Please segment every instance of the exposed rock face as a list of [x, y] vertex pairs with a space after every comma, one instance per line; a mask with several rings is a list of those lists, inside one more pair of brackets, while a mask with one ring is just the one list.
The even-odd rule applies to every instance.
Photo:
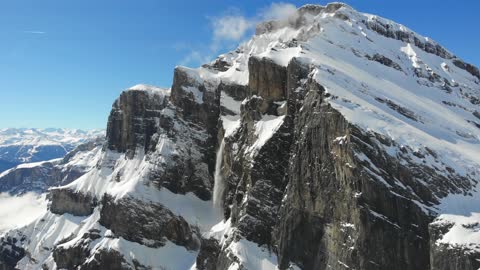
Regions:
[[94, 208], [97, 204], [97, 199], [88, 194], [80, 193], [67, 188], [57, 188], [50, 191], [51, 201], [50, 205], [49, 210], [53, 213], [61, 215], [65, 213], [71, 214], [75, 216], [86, 216], [92, 214]]
[[286, 91], [286, 68], [275, 63], [273, 60], [265, 58], [250, 57], [248, 62], [249, 74], [249, 85], [248, 85], [252, 95], [258, 95], [270, 101], [284, 100], [287, 96]]
[[86, 264], [80, 268], [83, 270], [96, 270], [109, 269], [116, 270], [143, 269], [149, 269], [140, 265], [133, 266], [126, 263], [124, 258], [122, 254], [115, 250], [102, 250], [96, 253], [95, 253], [92, 260], [85, 263]]
[[432, 41], [422, 41], [414, 32], [403, 29], [394, 29], [391, 24], [386, 23], [376, 19], [378, 18], [374, 18], [366, 22], [367, 27], [381, 35], [406, 42], [414, 43], [417, 47], [429, 53], [431, 53], [447, 59], [453, 58], [454, 56], [444, 48], [438, 44]]
[[480, 254], [477, 252], [472, 252], [471, 250], [460, 247], [453, 247], [445, 245], [443, 247], [442, 245], [438, 246], [434, 245], [435, 246], [431, 246], [430, 255], [431, 263], [430, 269], [435, 270], [447, 270], [454, 269], [471, 270], [475, 270], [479, 269], [480, 265], [479, 261], [480, 259]]
[[[396, 160], [385, 158], [389, 156], [376, 146], [380, 140], [387, 144], [392, 145], [380, 137], [372, 140], [371, 136], [346, 121], [343, 116], [324, 102], [325, 94], [322, 86], [310, 83], [306, 85], [306, 95], [302, 105], [302, 110], [295, 115], [294, 141], [288, 173], [289, 183], [277, 233], [281, 266], [285, 269], [290, 261], [294, 261], [304, 269], [327, 269], [331, 267], [340, 269], [343, 264], [359, 269], [428, 269], [429, 265], [427, 224], [431, 221], [431, 217], [406, 198], [419, 199], [426, 204], [432, 204], [435, 199], [431, 196], [438, 190], [432, 185], [433, 190], [426, 190], [413, 179], [423, 179], [422, 173], [429, 174], [446, 184], [445, 189], [455, 190], [465, 185], [469, 186], [469, 180], [458, 178], [443, 181], [442, 176], [424, 167], [405, 167]], [[415, 196], [400, 189], [396, 190], [401, 196], [390, 193], [385, 185], [372, 179], [370, 164], [361, 160], [357, 153], [364, 153], [372, 164], [384, 170], [384, 179], [401, 179], [403, 185], [407, 185], [415, 191]], [[391, 186], [399, 185], [392, 181]]]
[[479, 224], [476, 221], [457, 224], [455, 222], [444, 220], [439, 216], [433, 223], [429, 224], [430, 242], [430, 262], [432, 270], [462, 269], [471, 270], [480, 268], [480, 258], [479, 245], [473, 243], [466, 245], [452, 243], [448, 243], [441, 241], [444, 236], [457, 226], [461, 226], [461, 229], [469, 232], [469, 234], [465, 234], [465, 236], [459, 235], [460, 239], [453, 238], [450, 240], [466, 241], [460, 237], [474, 237], [475, 232], [478, 231]]
[[197, 122], [183, 121], [179, 116], [174, 113], [174, 108], [169, 107], [169, 113], [167, 113], [160, 118], [160, 128], [157, 135], [155, 135], [156, 147], [164, 149], [168, 149], [166, 145], [161, 141], [168, 141], [172, 146], [172, 150], [168, 154], [171, 158], [165, 162], [165, 156], [167, 153], [152, 154], [151, 161], [156, 168], [149, 173], [149, 177], [152, 182], [159, 187], [164, 187], [175, 193], [182, 194], [192, 192], [200, 198], [208, 201], [211, 197], [213, 182], [214, 152], [213, 153], [214, 144], [212, 144], [213, 136], [209, 133], [213, 132], [203, 127], [199, 126]]
[[219, 113], [220, 92], [216, 90], [217, 85], [211, 81], [199, 79], [196, 74], [192, 74], [189, 69], [177, 67], [174, 72], [171, 100], [176, 107], [179, 114], [185, 119], [199, 124], [205, 127], [209, 130], [215, 131]]
[[455, 59], [453, 62], [454, 65], [462, 69], [466, 70], [466, 71], [480, 79], [480, 70], [472, 64], [466, 63], [459, 59]]
[[391, 67], [398, 70], [402, 71], [402, 69], [399, 64], [395, 63], [394, 61], [389, 58], [379, 54], [375, 54], [372, 56], [366, 55], [367, 59], [378, 62], [386, 66]]
[[18, 261], [25, 256], [25, 250], [17, 245], [17, 243], [19, 240], [13, 237], [0, 237], [0, 269], [7, 270], [14, 269]]
[[140, 145], [147, 153], [152, 135], [156, 132], [157, 120], [160, 115], [160, 111], [165, 107], [166, 101], [162, 95], [152, 91], [142, 91], [133, 89], [128, 91], [124, 91], [112, 106], [112, 110], [109, 117], [107, 127], [107, 145], [108, 149], [120, 152], [128, 152], [130, 157], [133, 157], [134, 152]]
[[61, 242], [54, 250], [52, 255], [56, 263], [58, 268], [63, 269], [76, 269], [78, 268], [83, 269], [82, 265], [84, 265], [86, 260], [90, 256], [90, 251], [88, 247], [89, 244], [96, 239], [101, 238], [97, 231], [92, 230], [82, 236], [82, 240], [77, 242], [72, 246], [65, 247], [61, 245], [71, 239], [68, 238]]
[[148, 204], [139, 200], [126, 198], [115, 201], [112, 197], [105, 195], [102, 200], [102, 205], [101, 216], [99, 223], [109, 229], [117, 235], [123, 237], [128, 240], [148, 246], [155, 247], [163, 246], [165, 241], [169, 240], [178, 245], [184, 246], [189, 249], [197, 250], [199, 245], [198, 239], [195, 233], [184, 219], [173, 214], [170, 210], [159, 204], [152, 203]]
[[152, 170], [150, 174], [151, 181], [159, 186], [167, 188], [173, 192], [182, 194], [193, 192], [200, 198], [204, 200], [210, 199], [213, 185], [213, 173], [215, 165], [215, 146], [217, 131], [218, 116], [220, 112], [220, 93], [216, 82], [200, 79], [198, 75], [186, 68], [176, 68], [171, 93], [171, 102], [160, 117], [155, 143], [168, 139], [174, 146], [175, 150], [170, 152], [171, 158], [165, 163], [165, 153], [161, 152], [157, 154], [153, 153], [151, 161], [158, 169]]
[[[50, 162], [46, 162], [41, 165], [31, 168], [20, 168], [8, 171], [0, 177], [0, 190], [3, 192], [10, 192], [13, 194], [23, 193], [22, 192], [35, 190], [42, 191], [46, 190], [49, 186], [53, 186], [60, 183], [64, 176], [60, 170], [56, 169], [54, 164]], [[75, 179], [75, 173], [73, 173], [71, 178]], [[67, 173], [65, 176], [71, 174]]]
[[209, 239], [202, 239], [201, 244], [201, 249], [197, 257], [196, 262], [196, 266], [198, 270], [214, 270], [218, 269], [217, 266], [217, 259], [220, 253], [221, 248], [217, 240], [213, 238]]

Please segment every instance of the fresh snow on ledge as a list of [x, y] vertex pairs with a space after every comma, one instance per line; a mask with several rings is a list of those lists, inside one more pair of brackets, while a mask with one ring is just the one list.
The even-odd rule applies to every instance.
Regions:
[[444, 234], [441, 239], [437, 240], [436, 244], [446, 244], [450, 245], [454, 247], [461, 247], [480, 252], [480, 213], [472, 213], [469, 215], [464, 216], [456, 215], [444, 214], [439, 216], [432, 225], [438, 224], [436, 225], [444, 224], [452, 226], [447, 233]]

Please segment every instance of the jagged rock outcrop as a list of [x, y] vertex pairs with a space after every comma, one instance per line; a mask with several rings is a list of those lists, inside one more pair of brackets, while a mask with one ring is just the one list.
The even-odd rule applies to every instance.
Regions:
[[108, 120], [106, 138], [107, 136], [107, 145], [108, 149], [120, 152], [127, 152], [129, 157], [133, 157], [134, 153], [138, 146], [141, 146], [147, 153], [151, 138], [156, 131], [157, 121], [160, 115], [160, 111], [166, 106], [166, 100], [163, 95], [154, 91], [148, 90], [142, 91], [144, 86], [135, 86], [128, 91], [124, 91], [114, 103]]
[[[430, 243], [430, 262], [432, 270], [462, 269], [469, 270], [478, 269], [480, 266], [480, 253], [479, 251], [480, 245], [476, 243], [468, 243], [468, 238], [472, 238], [475, 237], [479, 224], [475, 220], [471, 220], [467, 217], [462, 221], [449, 220], [449, 217], [446, 218], [441, 216], [429, 225]], [[449, 237], [449, 240], [445, 241], [442, 239], [452, 231], [458, 237]], [[459, 217], [451, 216], [454, 219]]]
[[68, 238], [58, 243], [53, 252], [52, 256], [55, 261], [58, 268], [63, 269], [85, 269], [84, 265], [87, 258], [89, 257], [90, 253], [88, 246], [91, 242], [101, 237], [98, 230], [93, 229], [81, 236], [81, 241], [77, 241], [74, 245], [70, 246], [61, 245], [73, 239]]
[[171, 99], [181, 117], [185, 119], [199, 124], [205, 127], [209, 130], [215, 131], [218, 119], [219, 112], [220, 92], [216, 90], [217, 84], [208, 80], [204, 80], [187, 68], [177, 67], [174, 72]]
[[272, 101], [285, 100], [287, 95], [286, 90], [287, 77], [286, 74], [286, 67], [276, 64], [272, 59], [264, 58], [250, 57], [248, 62], [249, 78], [249, 85], [248, 85], [251, 95], [259, 95], [268, 101], [266, 102]]
[[[278, 229], [278, 236], [279, 257], [282, 269], [287, 267], [292, 260], [304, 269], [327, 269], [331, 267], [339, 269], [344, 265], [360, 269], [428, 269], [427, 241], [428, 236], [427, 225], [430, 218], [409, 201], [390, 194], [381, 183], [373, 181], [354, 155], [353, 146], [366, 147], [355, 140], [361, 135], [358, 129], [353, 129], [340, 113], [331, 108], [328, 103], [323, 102], [323, 87], [313, 84], [306, 94], [302, 110], [295, 118], [295, 142], [288, 172], [289, 184]], [[380, 248], [389, 246], [387, 250]]]
[[217, 260], [220, 253], [221, 248], [217, 240], [213, 238], [208, 239], [202, 239], [201, 244], [201, 249], [196, 259], [196, 268], [199, 270], [217, 270]]
[[79, 192], [66, 188], [55, 188], [50, 190], [50, 194], [51, 202], [49, 208], [49, 210], [53, 213], [60, 215], [67, 213], [76, 216], [87, 216], [93, 213], [93, 209], [97, 204], [97, 198], [93, 197], [92, 195]]
[[143, 202], [140, 200], [126, 198], [117, 200], [108, 195], [104, 195], [101, 203], [102, 205], [99, 223], [109, 229], [118, 236], [120, 236], [130, 241], [135, 242], [152, 247], [159, 247], [164, 245], [165, 241], [169, 240], [176, 244], [193, 250], [198, 249], [199, 243], [198, 237], [195, 232], [183, 218], [175, 215], [161, 204]]
[[148, 267], [145, 267], [140, 264], [132, 265], [127, 264], [125, 260], [123, 255], [119, 252], [115, 250], [102, 250], [94, 254], [93, 259], [87, 262], [81, 269], [87, 270], [91, 270], [112, 269], [119, 270], [140, 269], [148, 269]]
[[18, 261], [25, 256], [25, 249], [17, 245], [18, 239], [12, 237], [6, 236], [8, 237], [2, 236], [0, 239], [0, 269], [7, 270], [14, 269]]

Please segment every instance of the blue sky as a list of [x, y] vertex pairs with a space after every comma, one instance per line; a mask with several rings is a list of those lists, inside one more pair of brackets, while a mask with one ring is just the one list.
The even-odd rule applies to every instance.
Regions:
[[[171, 84], [173, 68], [177, 65], [199, 66], [203, 60], [234, 48], [238, 42], [245, 39], [251, 32], [242, 30], [223, 32], [219, 28], [219, 22], [228, 16], [244, 17], [247, 21], [260, 18], [270, 11], [272, 2], [259, 0], [187, 1], [117, 0], [0, 0], [0, 128], [19, 127], [105, 128], [110, 106], [122, 90], [139, 82], [167, 87]], [[480, 1], [472, 0], [414, 0], [391, 1], [371, 0], [351, 0], [346, 2], [358, 10], [386, 17], [403, 24], [424, 35], [431, 37], [468, 62], [480, 66], [480, 37], [478, 33]], [[283, 1], [299, 6], [313, 1]], [[324, 4], [330, 1], [317, 1], [312, 3]]]

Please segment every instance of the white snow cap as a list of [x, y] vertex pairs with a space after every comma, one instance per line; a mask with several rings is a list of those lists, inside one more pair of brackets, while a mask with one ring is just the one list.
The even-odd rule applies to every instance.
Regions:
[[165, 88], [161, 88], [156, 86], [144, 84], [137, 84], [127, 89], [127, 90], [140, 91], [167, 91], [169, 90]]

